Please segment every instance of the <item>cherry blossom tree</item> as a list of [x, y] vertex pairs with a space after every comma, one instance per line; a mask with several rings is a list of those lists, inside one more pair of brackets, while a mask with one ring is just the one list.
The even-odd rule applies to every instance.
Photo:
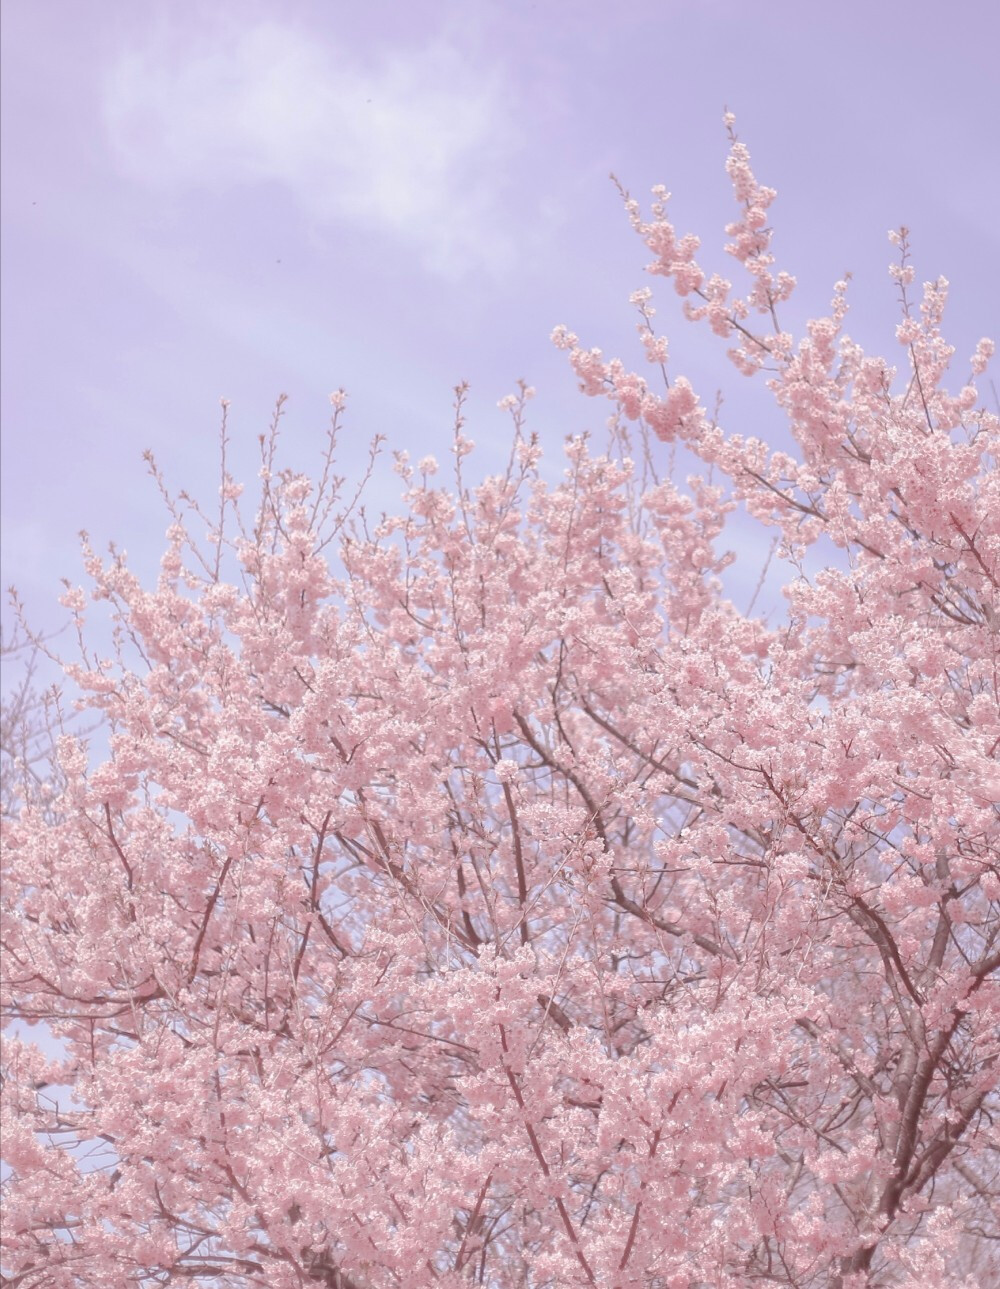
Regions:
[[[225, 465], [217, 513], [175, 498], [159, 582], [148, 590], [120, 557], [84, 551], [92, 601], [106, 601], [115, 630], [111, 658], [93, 652], [85, 590], [65, 592], [84, 649], [65, 672], [106, 732], [106, 760], [77, 735], [59, 738], [56, 798], [20, 800], [7, 823], [4, 856], [3, 1283], [15, 1287], [250, 1286], [726, 1289], [751, 1285], [901, 1289], [998, 1284], [1000, 935], [998, 628], [1000, 624], [1000, 421], [976, 395], [993, 346], [982, 340], [957, 395], [942, 384], [953, 352], [940, 334], [947, 283], [928, 283], [916, 304], [906, 231], [895, 234], [903, 374], [847, 337], [847, 283], [837, 282], [830, 311], [796, 340], [778, 321], [795, 279], [775, 269], [767, 211], [775, 192], [758, 184], [730, 119], [729, 171], [738, 208], [726, 249], [749, 278], [746, 295], [699, 267], [697, 238], [675, 234], [661, 189], [647, 219], [626, 193], [628, 216], [695, 324], [708, 323], [741, 373], [768, 382], [789, 450], [726, 432], [670, 363], [646, 291], [634, 296], [653, 382], [557, 330], [585, 392], [610, 401], [608, 450], [569, 438], [562, 481], [545, 483], [522, 388], [508, 400], [513, 445], [507, 472], [469, 486], [463, 388], [458, 389], [452, 485], [439, 487], [436, 461], [397, 455], [403, 513], [372, 523], [332, 467], [345, 398], [337, 394], [327, 452], [316, 480], [279, 468], [278, 417], [261, 442], [260, 498], [249, 513]], [[724, 526], [743, 508], [789, 569], [780, 613], [741, 612], [722, 592]]]

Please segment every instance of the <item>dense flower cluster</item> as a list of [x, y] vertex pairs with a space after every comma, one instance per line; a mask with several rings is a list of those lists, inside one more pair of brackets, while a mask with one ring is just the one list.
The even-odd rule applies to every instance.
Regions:
[[[44, 1024], [65, 1055], [49, 1060], [23, 1025], [6, 1041], [3, 1085], [4, 1275], [26, 1289], [193, 1283], [239, 1287], [722, 1289], [756, 1285], [918, 1288], [996, 1284], [1000, 922], [998, 644], [1000, 617], [1000, 424], [975, 395], [992, 347], [982, 341], [959, 394], [944, 390], [943, 281], [912, 308], [906, 234], [898, 236], [907, 382], [844, 334], [847, 283], [797, 343], [777, 322], [794, 279], [773, 271], [765, 189], [734, 134], [728, 167], [740, 211], [727, 248], [752, 279], [744, 299], [696, 264], [697, 238], [676, 236], [660, 191], [649, 223], [630, 200], [631, 220], [698, 320], [729, 341], [737, 368], [767, 376], [796, 453], [723, 432], [682, 377], [662, 389], [558, 331], [587, 393], [609, 398], [616, 421], [608, 454], [571, 438], [563, 482], [546, 486], [523, 421], [527, 389], [506, 403], [516, 427], [508, 472], [467, 489], [460, 473], [472, 445], [456, 420], [454, 488], [435, 487], [436, 461], [398, 462], [406, 509], [370, 531], [340, 504], [329, 467], [318, 483], [277, 469], [273, 435], [264, 442], [260, 507], [247, 523], [228, 475], [207, 553], [177, 511], [157, 587], [147, 590], [120, 559], [87, 558], [93, 597], [111, 603], [119, 655], [67, 668], [108, 731], [109, 758], [95, 769], [79, 739], [61, 740], [58, 801], [22, 803], [6, 822], [3, 922], [5, 1018]], [[823, 541], [825, 572], [789, 581], [782, 621], [742, 613], [723, 596], [716, 540], [736, 505], [770, 529], [795, 565]], [[706, 469], [683, 488], [655, 474], [659, 438], [681, 443]], [[647, 356], [666, 373], [667, 353], [640, 292]], [[72, 588], [65, 601], [85, 631], [86, 596]]]

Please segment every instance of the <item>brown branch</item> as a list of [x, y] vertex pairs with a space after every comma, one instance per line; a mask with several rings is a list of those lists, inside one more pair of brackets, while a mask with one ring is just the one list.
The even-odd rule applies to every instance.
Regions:
[[[498, 1025], [504, 1055], [503, 1066], [517, 1103], [534, 1154], [546, 1180], [551, 1181], [551, 1173], [533, 1126], [528, 1118], [527, 1109], [516, 1076], [509, 1066], [507, 1059], [509, 1052], [504, 1026]], [[596, 1289], [597, 1283], [593, 1272], [580, 1245], [578, 1237], [563, 1199], [557, 1196], [554, 1201], [575, 1255], [590, 1283]]]
[[126, 873], [128, 890], [131, 892], [133, 888], [133, 871], [115, 835], [112, 823], [109, 803], [106, 800], [103, 804], [107, 826], [108, 836], [115, 850]]
[[[309, 899], [309, 915], [318, 914], [318, 904], [317, 900], [320, 862], [327, 829], [332, 815], [332, 811], [327, 811], [319, 831], [312, 869]], [[310, 916], [304, 929], [293, 967], [292, 980], [297, 984], [302, 962], [305, 954], [312, 926], [312, 916]]]
[[213, 911], [232, 862], [232, 856], [227, 856], [214, 890], [208, 900], [201, 924], [192, 952], [192, 959], [188, 975], [188, 984], [192, 982], [197, 974], [199, 958], [201, 949]]
[[465, 1250], [469, 1237], [478, 1226], [480, 1213], [493, 1176], [492, 1170], [488, 1175], [481, 1188], [472, 1211], [466, 1223], [459, 1249], [456, 1255], [454, 1270], [457, 1272], [461, 1270], [465, 1259]]
[[513, 796], [508, 783], [504, 782], [502, 788], [509, 816], [512, 823], [514, 855], [518, 889], [518, 899], [522, 911], [519, 926], [521, 943], [526, 944], [531, 940], [526, 918], [527, 885], [519, 823]]
[[[639, 1199], [635, 1206], [626, 1243], [618, 1267], [619, 1272], [624, 1271], [631, 1256], [638, 1228], [643, 1201]], [[648, 1157], [650, 1161], [654, 1160], [662, 1132], [662, 1124], [655, 1132], [649, 1147]], [[645, 1175], [640, 1184], [640, 1195], [645, 1189], [649, 1178]], [[676, 1091], [669, 1108], [672, 1112], [680, 1093]]]

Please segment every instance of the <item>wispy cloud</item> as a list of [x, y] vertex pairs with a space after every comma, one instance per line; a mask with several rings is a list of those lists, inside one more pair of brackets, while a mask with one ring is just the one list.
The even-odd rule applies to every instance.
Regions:
[[441, 38], [413, 51], [389, 51], [367, 66], [350, 50], [315, 44], [296, 31], [271, 21], [240, 29], [228, 40], [216, 38], [171, 49], [158, 42], [120, 55], [105, 80], [104, 118], [116, 160], [130, 178], [166, 190], [195, 186], [223, 187], [265, 181], [283, 183], [309, 217], [322, 223], [345, 221], [393, 236], [416, 253], [427, 268], [450, 275], [490, 264], [501, 269], [512, 253], [501, 207], [506, 186], [505, 173], [516, 142], [509, 105], [510, 93], [499, 68], [479, 65]]

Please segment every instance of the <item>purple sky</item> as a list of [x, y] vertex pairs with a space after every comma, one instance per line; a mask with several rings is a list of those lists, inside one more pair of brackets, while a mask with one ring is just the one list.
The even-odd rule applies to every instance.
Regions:
[[[351, 395], [341, 469], [353, 476], [375, 431], [416, 455], [446, 449], [453, 385], [472, 381], [469, 433], [481, 447], [472, 475], [495, 469], [506, 449], [509, 423], [494, 405], [522, 376], [538, 388], [530, 422], [555, 457], [564, 435], [602, 426], [607, 408], [579, 395], [565, 359], [547, 340], [553, 325], [564, 322], [587, 342], [642, 365], [628, 295], [645, 282], [646, 251], [628, 228], [609, 170], [643, 201], [654, 182], [668, 185], [678, 229], [701, 234], [706, 266], [725, 270], [722, 225], [732, 217], [721, 114], [729, 106], [761, 180], [780, 191], [772, 212], [778, 263], [801, 283], [787, 313], [793, 323], [826, 309], [834, 279], [853, 270], [851, 334], [894, 360], [895, 289], [887, 276], [889, 227], [910, 225], [918, 278], [949, 277], [956, 385], [963, 382], [974, 341], [999, 329], [1000, 231], [995, 78], [1000, 21], [995, 4], [841, 0], [837, 3], [619, 0], [618, 8], [585, 0], [440, 0], [272, 1], [3, 0], [3, 581], [17, 584], [37, 624], [58, 622], [59, 576], [81, 581], [76, 532], [85, 526], [100, 549], [114, 538], [143, 572], [154, 570], [166, 522], [140, 456], [151, 446], [173, 485], [214, 497], [220, 396], [229, 397], [238, 472], [247, 477], [277, 394], [290, 394], [285, 441], [296, 465], [315, 461], [334, 388]], [[672, 371], [690, 376], [705, 402], [722, 386], [727, 429], [769, 436], [780, 423], [726, 362], [713, 336], [682, 324], [671, 288], [659, 286], [659, 322], [671, 337]], [[393, 506], [400, 485], [387, 469], [372, 492], [372, 508]]]

